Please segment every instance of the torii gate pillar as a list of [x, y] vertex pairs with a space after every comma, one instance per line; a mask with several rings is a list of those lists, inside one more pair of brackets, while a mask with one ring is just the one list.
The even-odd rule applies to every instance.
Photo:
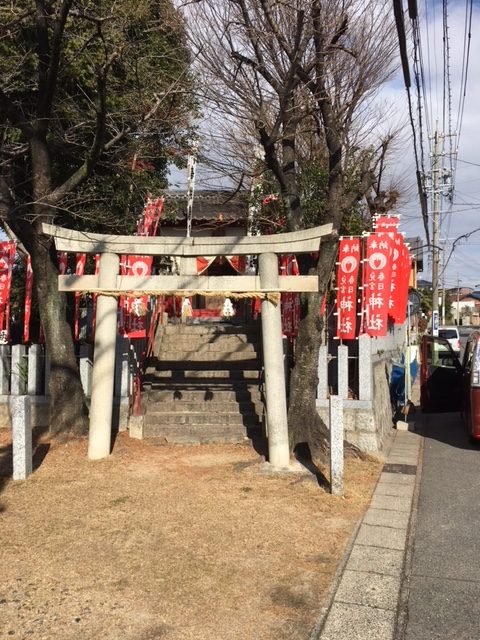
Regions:
[[[115, 352], [117, 329], [117, 317], [118, 301], [116, 297], [99, 294], [97, 301], [94, 356], [90, 413], [88, 455], [89, 459], [94, 460], [104, 458], [110, 455], [114, 383], [115, 361]], [[99, 286], [108, 289], [115, 289], [117, 285], [117, 278], [120, 260], [119, 255], [112, 253], [102, 253], [100, 258], [99, 273]]]
[[[263, 300], [261, 304], [262, 335], [264, 363], [268, 438], [269, 463], [275, 468], [289, 467], [289, 448], [286, 395], [281, 315], [281, 309], [280, 304], [275, 305], [270, 300]], [[261, 287], [267, 289], [278, 289], [279, 285], [278, 274], [278, 260], [275, 253], [260, 253], [259, 258], [259, 272]]]

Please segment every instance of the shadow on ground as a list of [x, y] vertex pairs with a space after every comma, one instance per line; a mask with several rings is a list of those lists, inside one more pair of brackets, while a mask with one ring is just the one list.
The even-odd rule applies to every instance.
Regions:
[[428, 439], [433, 439], [453, 447], [466, 450], [480, 450], [480, 443], [471, 440], [465, 424], [459, 412], [429, 413], [422, 413], [418, 410], [410, 419], [415, 422], [416, 431], [421, 435]]

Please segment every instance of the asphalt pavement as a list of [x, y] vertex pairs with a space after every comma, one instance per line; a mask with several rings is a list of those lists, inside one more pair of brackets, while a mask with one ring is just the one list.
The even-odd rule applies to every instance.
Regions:
[[480, 446], [471, 444], [459, 414], [414, 415], [407, 431], [398, 431], [394, 434], [383, 472], [373, 496], [371, 504], [351, 541], [336, 577], [330, 595], [311, 639], [328, 640], [480, 640]]
[[396, 638], [410, 640], [479, 640], [480, 633], [480, 447], [471, 444], [459, 414], [432, 414], [423, 417], [422, 435], [424, 439], [416, 523], [410, 542], [412, 551], [410, 565], [407, 569], [404, 586], [407, 596], [403, 611], [404, 623], [398, 631]]

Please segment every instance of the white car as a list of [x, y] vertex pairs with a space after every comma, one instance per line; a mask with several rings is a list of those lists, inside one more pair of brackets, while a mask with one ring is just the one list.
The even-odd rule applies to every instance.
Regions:
[[449, 343], [453, 350], [457, 355], [460, 354], [461, 348], [459, 332], [457, 326], [440, 326], [438, 330], [438, 337], [448, 340]]

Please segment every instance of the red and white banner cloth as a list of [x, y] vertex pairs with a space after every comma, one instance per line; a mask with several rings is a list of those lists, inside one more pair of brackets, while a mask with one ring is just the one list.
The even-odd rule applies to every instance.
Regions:
[[143, 215], [138, 224], [137, 231], [137, 236], [156, 236], [158, 227], [163, 211], [164, 201], [162, 197], [152, 198], [148, 194], [146, 203], [144, 208]]
[[25, 292], [24, 315], [24, 323], [23, 342], [28, 343], [30, 339], [30, 325], [32, 301], [33, 285], [33, 272], [32, 268], [30, 255], [28, 254], [26, 264], [26, 275]]
[[[92, 299], [92, 340], [94, 340], [96, 327], [96, 318], [97, 298], [97, 294], [93, 294]], [[99, 273], [100, 254], [95, 254], [94, 258], [95, 264], [95, 275], [98, 275]]]
[[391, 285], [393, 242], [389, 235], [383, 235], [371, 234], [366, 241], [366, 256], [364, 264], [363, 281], [363, 294], [364, 332], [371, 336], [381, 337], [387, 334], [389, 308]]
[[375, 222], [375, 231], [378, 236], [383, 236], [388, 235], [391, 239], [393, 243], [393, 248], [390, 291], [389, 306], [389, 316], [395, 324], [404, 324], [406, 317], [406, 313], [408, 301], [408, 294], [411, 266], [411, 258], [409, 250], [404, 241], [403, 236], [398, 230], [400, 219], [396, 216], [379, 216]]
[[[281, 306], [282, 328], [283, 334], [291, 339], [297, 336], [300, 319], [300, 298], [298, 293], [287, 292], [281, 294]], [[299, 275], [299, 269], [296, 257], [295, 255], [283, 255], [280, 259], [280, 275]]]
[[359, 238], [344, 238], [340, 240], [339, 249], [339, 258], [337, 264], [337, 301], [336, 305], [337, 323], [336, 337], [343, 340], [349, 340], [354, 339], [356, 335], [357, 317], [357, 290], [358, 278], [361, 256], [361, 246]]
[[[245, 272], [246, 262], [246, 256], [223, 256], [227, 261], [237, 273], [243, 274]], [[205, 272], [208, 268], [215, 260], [216, 256], [207, 258], [205, 257], [196, 257], [197, 269], [197, 274], [199, 275]]]
[[[132, 338], [147, 338], [147, 315], [149, 296], [133, 297], [128, 297], [122, 296], [120, 300], [121, 318], [120, 332], [125, 336]], [[121, 262], [121, 275], [138, 276], [149, 276], [151, 272], [153, 260], [153, 256], [141, 255], [131, 255], [123, 258]]]
[[59, 274], [62, 275], [66, 275], [67, 271], [68, 263], [68, 256], [67, 252], [59, 252], [58, 255], [58, 262]]
[[[80, 297], [80, 293], [75, 291], [74, 321], [74, 340], [79, 340], [79, 319]], [[84, 275], [86, 263], [86, 254], [82, 253], [77, 253], [76, 258], [75, 275], [81, 276]]]
[[12, 275], [16, 251], [16, 246], [14, 242], [1, 242], [0, 245], [0, 330], [6, 331], [6, 340], [9, 336], [10, 301]]

